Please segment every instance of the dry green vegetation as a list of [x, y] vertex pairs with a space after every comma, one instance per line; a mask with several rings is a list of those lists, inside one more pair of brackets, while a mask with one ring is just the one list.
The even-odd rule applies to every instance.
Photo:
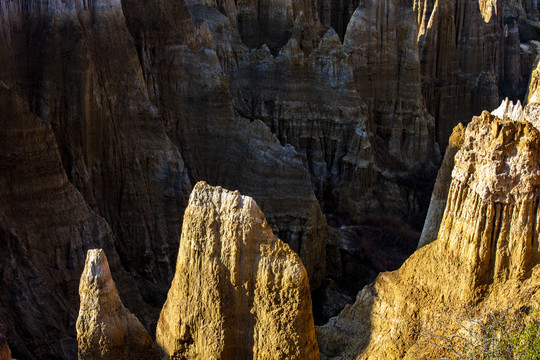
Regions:
[[527, 307], [523, 307], [516, 311], [510, 310], [495, 312], [483, 315], [473, 314], [472, 310], [464, 310], [460, 316], [445, 314], [436, 319], [429, 328], [425, 328], [419, 333], [418, 344], [428, 349], [424, 356], [431, 359], [474, 360], [527, 360], [540, 359], [540, 310]]

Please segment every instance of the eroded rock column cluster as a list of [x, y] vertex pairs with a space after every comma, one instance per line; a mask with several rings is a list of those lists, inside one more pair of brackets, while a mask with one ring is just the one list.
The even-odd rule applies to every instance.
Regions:
[[538, 201], [540, 181], [540, 132], [527, 120], [500, 119], [486, 112], [474, 118], [466, 129], [455, 157], [448, 197], [437, 239], [414, 253], [398, 271], [380, 274], [374, 283], [366, 287], [359, 293], [355, 304], [346, 308], [341, 314], [319, 329], [318, 337], [323, 357], [357, 358], [420, 358], [427, 345], [417, 338], [419, 329], [425, 326], [435, 326], [440, 316], [455, 318], [467, 307], [489, 311], [516, 308], [537, 299], [538, 266], [540, 258], [537, 224], [540, 216]]
[[[74, 358], [76, 351], [77, 289], [87, 250], [101, 247], [107, 254], [120, 297], [152, 333], [163, 304], [180, 319], [168, 334], [160, 339], [171, 354], [203, 354], [206, 340], [217, 357], [237, 352], [263, 358], [279, 347], [283, 357], [312, 357], [317, 351], [311, 328], [306, 285], [315, 290], [328, 280], [375, 278], [374, 267], [359, 254], [367, 248], [370, 254], [389, 250], [378, 238], [367, 242], [360, 226], [370, 221], [380, 230], [395, 223], [405, 238], [415, 238], [423, 222], [435, 171], [446, 148], [421, 244], [446, 236], [446, 253], [460, 260], [465, 253], [471, 262], [464, 265], [471, 283], [457, 284], [463, 298], [508, 279], [530, 278], [536, 259], [532, 222], [536, 221], [535, 130], [513, 114], [537, 123], [538, 106], [506, 108], [501, 121], [484, 114], [466, 129], [458, 127], [446, 149], [447, 138], [458, 121], [468, 122], [473, 113], [496, 108], [501, 94], [521, 88], [537, 51], [534, 42], [520, 43], [539, 7], [536, 1], [403, 0], [365, 1], [244, 0], [44, 1], [0, 1], [0, 241], [0, 321], [9, 329], [11, 349], [23, 358]], [[189, 242], [179, 242], [191, 187], [201, 180], [241, 192], [253, 200], [201, 185], [195, 193], [185, 235]], [[215, 337], [206, 336], [200, 318], [211, 314], [213, 321]], [[533, 73], [528, 102], [537, 101], [538, 70]], [[285, 298], [290, 319], [270, 311]], [[178, 298], [194, 296], [208, 308], [178, 303]], [[378, 285], [394, 276], [415, 285], [416, 276], [381, 275]], [[253, 206], [235, 208], [234, 203], [257, 201], [265, 217]], [[230, 330], [229, 321], [249, 323], [245, 330]], [[231, 304], [242, 304], [230, 314], [217, 304]], [[276, 343], [268, 344], [260, 333], [275, 333]], [[201, 278], [193, 278], [198, 265], [206, 267]], [[430, 251], [422, 250], [442, 264], [447, 261]], [[114, 334], [111, 349], [124, 342]], [[179, 264], [190, 277], [178, 277]], [[205, 198], [213, 210], [201, 207]]]
[[[307, 273], [298, 256], [283, 242], [274, 236], [260, 209], [252, 198], [201, 182], [195, 186], [185, 213], [182, 236], [175, 275], [156, 329], [156, 346], [165, 358], [176, 359], [202, 358], [207, 359], [319, 359], [318, 349], [311, 307], [311, 299]], [[123, 306], [112, 278], [104, 252], [100, 250], [89, 250], [79, 288], [81, 303], [77, 325], [78, 353], [80, 359], [158, 359], [157, 352], [150, 337], [136, 317]]]

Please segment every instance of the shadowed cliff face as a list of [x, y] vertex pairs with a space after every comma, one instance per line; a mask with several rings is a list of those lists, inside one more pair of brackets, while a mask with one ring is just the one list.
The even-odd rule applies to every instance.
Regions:
[[[157, 305], [162, 302], [174, 268], [170, 260], [177, 250], [182, 211], [191, 186], [187, 173], [195, 180], [203, 179], [243, 190], [259, 198], [274, 226], [304, 257], [316, 284], [324, 269], [324, 219], [310, 185], [308, 174], [292, 148], [284, 149], [273, 141], [260, 127], [253, 126], [246, 130], [245, 124], [234, 116], [227, 84], [214, 52], [204, 44], [212, 38], [194, 29], [183, 2], [148, 2], [135, 4], [126, 2], [127, 21], [120, 2], [78, 3], [3, 4], [4, 30], [8, 36], [2, 38], [5, 51], [0, 56], [6, 65], [0, 76], [26, 98], [34, 111], [52, 124], [65, 168], [72, 183], [76, 185], [90, 205], [107, 219], [118, 238], [117, 247], [125, 267], [136, 273], [146, 300]], [[263, 145], [273, 149], [268, 161], [249, 140], [249, 135], [255, 132]], [[264, 168], [279, 169], [266, 164], [279, 163], [282, 169], [278, 174], [261, 174]], [[259, 186], [259, 176], [273, 180], [274, 190]], [[254, 159], [246, 161], [245, 148], [253, 150], [248, 153]], [[180, 154], [179, 148], [186, 154], [186, 166]], [[292, 219], [290, 212], [300, 215]]]
[[[505, 19], [511, 18], [515, 19], [520, 18], [535, 21], [539, 21], [539, 5], [537, 0], [509, 0], [502, 3], [504, 14]], [[525, 21], [526, 24], [528, 21]]]
[[276, 135], [282, 143], [288, 143], [298, 149], [310, 171], [312, 185], [319, 199], [324, 199], [325, 191], [338, 198], [338, 186], [347, 187], [349, 178], [344, 177], [345, 157], [363, 157], [368, 171], [373, 168], [373, 158], [369, 135], [369, 125], [366, 115], [367, 109], [355, 90], [350, 56], [344, 51], [337, 35], [333, 30], [329, 30], [322, 39], [318, 47], [308, 56], [304, 55], [296, 39], [292, 38], [280, 51], [275, 59], [265, 47], [250, 52], [248, 61], [229, 71], [228, 75], [233, 96], [235, 108], [242, 116], [252, 119], [261, 119]]
[[341, 314], [319, 330], [318, 338], [322, 353], [329, 357], [339, 354], [338, 358], [419, 358], [427, 345], [417, 341], [418, 330], [445, 312], [457, 315], [462, 307], [468, 305], [487, 311], [521, 306], [537, 296], [535, 284], [538, 280], [538, 266], [540, 259], [537, 223], [539, 214], [538, 197], [540, 182], [539, 159], [540, 139], [538, 130], [527, 122], [499, 119], [486, 112], [473, 119], [465, 131], [462, 145], [456, 154], [447, 203], [437, 240], [414, 253], [398, 271], [381, 274], [373, 284], [366, 287], [360, 292], [354, 305], [346, 308]]
[[[48, 187], [26, 203], [19, 200], [12, 184], [23, 183], [17, 174], [4, 178], [6, 220], [2, 237], [16, 249], [21, 248], [12, 261], [5, 261], [6, 270], [2, 282], [8, 290], [2, 293], [6, 307], [1, 319], [13, 331], [15, 353], [28, 358], [74, 358], [74, 316], [78, 307], [74, 275], [81, 270], [83, 252], [89, 247], [103, 247], [108, 252], [114, 272], [122, 269], [115, 255], [118, 250], [124, 267], [134, 275], [143, 297], [150, 305], [143, 305], [131, 279], [125, 275], [118, 278], [121, 293], [129, 289], [133, 294], [127, 304], [151, 330], [157, 318], [151, 305], [162, 306], [175, 264], [169, 261], [178, 248], [179, 229], [190, 183], [188, 172], [193, 179], [203, 179], [241, 189], [254, 196], [268, 209], [268, 217], [275, 229], [304, 260], [315, 287], [324, 274], [326, 223], [312, 189], [308, 172], [294, 148], [281, 145], [262, 123], [245, 121], [234, 115], [226, 81], [214, 51], [206, 46], [212, 39], [208, 32], [195, 30], [182, 2], [148, 2], [149, 14], [138, 17], [141, 7], [133, 6], [134, 15], [126, 21], [120, 2], [78, 3], [2, 3], [2, 43], [0, 76], [30, 103], [32, 110], [43, 117], [43, 127], [53, 125], [47, 145], [60, 155], [54, 169], [61, 180], [53, 180], [77, 194], [64, 198]], [[12, 229], [31, 219], [34, 214], [19, 211], [20, 206], [39, 209], [43, 206], [73, 210], [67, 218], [45, 217], [46, 209], [36, 217], [36, 230], [24, 232], [43, 241], [30, 241]], [[49, 162], [39, 163], [48, 170], [40, 172], [34, 159], [22, 159], [26, 177], [48, 184]], [[6, 151], [1, 165], [11, 171], [15, 159]], [[10, 126], [17, 124], [17, 116], [1, 118]], [[53, 299], [38, 300], [46, 290], [54, 293]], [[168, 14], [163, 23], [154, 23], [153, 18]], [[45, 321], [35, 321], [41, 312], [47, 314]], [[43, 331], [47, 324], [54, 324], [54, 331]], [[187, 154], [185, 166], [179, 147]], [[55, 225], [65, 233], [56, 236]], [[94, 211], [103, 216], [110, 226], [101, 217], [93, 218]], [[48, 256], [41, 258], [36, 254], [48, 251]], [[50, 289], [61, 289], [60, 296]], [[11, 150], [11, 142], [3, 142]], [[15, 323], [15, 316], [24, 320]]]
[[[210, 183], [236, 189], [256, 199], [261, 206], [275, 232], [300, 255], [306, 266], [313, 288], [317, 287], [324, 274], [326, 222], [312, 189], [309, 174], [300, 156], [292, 146], [282, 146], [266, 127], [258, 121], [250, 122], [237, 115], [234, 110], [226, 74], [222, 70], [216, 51], [225, 53], [227, 43], [223, 42], [220, 49], [215, 47], [216, 42], [206, 25], [195, 30], [183, 6], [167, 6], [168, 2], [146, 1], [143, 7], [139, 2], [123, 1], [128, 27], [133, 35], [143, 65], [150, 70], [145, 74], [148, 87], [163, 117], [170, 138], [181, 148], [190, 177], [194, 181], [204, 180]], [[230, 20], [216, 10], [212, 12], [207, 10], [208, 19]]]
[[344, 37], [349, 21], [360, 2], [359, 0], [349, 0], [345, 1], [341, 0], [326, 0], [318, 2], [319, 9], [318, 9], [320, 21], [325, 28], [330, 27], [336, 31], [341, 39]]
[[[354, 85], [359, 96], [367, 105], [372, 148], [374, 171], [368, 172], [360, 166], [348, 166], [341, 176], [346, 177], [350, 183], [350, 187], [361, 191], [344, 191], [341, 196], [357, 214], [392, 214], [414, 223], [420, 218], [424, 218], [423, 209], [424, 189], [415, 187], [421, 182], [430, 183], [426, 179], [426, 173], [439, 159], [438, 147], [435, 142], [434, 120], [425, 109], [420, 90], [420, 66], [416, 41], [416, 28], [410, 3], [401, 1], [364, 1], [358, 7], [350, 21], [344, 38], [344, 47], [350, 54], [354, 78]], [[344, 159], [347, 163], [353, 159], [361, 165], [368, 159], [361, 160], [359, 153], [354, 153]], [[351, 145], [357, 143], [356, 139]]]
[[316, 44], [318, 34], [322, 30], [316, 6], [317, 2], [306, 0], [286, 0], [282, 1], [270, 0], [242, 0], [236, 2], [237, 12], [236, 18], [238, 29], [244, 43], [251, 48], [257, 48], [264, 44], [274, 51], [282, 47], [287, 42], [294, 30], [297, 18], [302, 15], [305, 21], [306, 37], [306, 47], [313, 48]]
[[221, 14], [218, 5], [194, 0], [188, 7], [196, 25], [210, 30], [213, 38], [212, 45], [227, 76], [235, 113], [252, 120], [260, 119], [274, 132], [282, 144], [289, 143], [302, 155], [304, 163], [310, 171], [312, 185], [319, 200], [324, 204], [331, 203], [325, 210], [330, 213], [341, 212], [351, 219], [357, 219], [368, 214], [389, 212], [413, 222], [424, 215], [419, 211], [422, 195], [407, 178], [421, 176], [421, 172], [438, 161], [438, 152], [435, 142], [434, 120], [426, 111], [422, 101], [414, 15], [411, 6], [398, 1], [362, 3], [353, 16], [343, 45], [335, 31], [330, 28], [313, 49], [305, 44], [306, 32], [312, 27], [305, 15], [298, 15], [289, 41], [274, 56], [272, 49], [265, 46], [249, 50], [241, 41], [238, 29], [228, 12]]
[[407, 168], [412, 168], [433, 159], [434, 143], [434, 120], [426, 111], [422, 100], [420, 84], [420, 65], [416, 40], [417, 31], [412, 9], [409, 3], [403, 1], [388, 0], [384, 1], [365, 1], [360, 4], [350, 21], [345, 36], [344, 45], [350, 49], [355, 77], [355, 84], [361, 98], [369, 104], [372, 111], [373, 130], [382, 146], [381, 150], [395, 162]]
[[[418, 39], [422, 77], [422, 91], [427, 108], [437, 121], [437, 140], [444, 149], [454, 126], [461, 122], [467, 123], [473, 115], [479, 114], [483, 109], [493, 109], [499, 104], [499, 84], [504, 81], [505, 69], [502, 1], [436, 0], [415, 0], [414, 9], [418, 23]], [[519, 56], [519, 52], [511, 54]], [[519, 47], [519, 38], [516, 45]]]
[[[207, 42], [215, 52], [226, 77], [234, 113], [253, 122], [263, 121], [281, 143], [293, 145], [310, 174], [311, 184], [326, 214], [331, 220], [329, 224], [335, 240], [330, 246], [333, 253], [346, 252], [342, 259], [327, 258], [327, 262], [336, 265], [332, 273], [341, 278], [371, 278], [358, 255], [368, 247], [361, 235], [364, 220], [382, 215], [404, 219], [418, 230], [423, 222], [431, 188], [429, 175], [434, 172], [438, 157], [433, 118], [428, 114], [423, 104], [420, 88], [420, 68], [417, 50], [415, 18], [411, 6], [399, 1], [363, 3], [356, 12], [343, 44], [334, 30], [328, 30], [314, 48], [305, 44], [310, 22], [302, 15], [297, 17], [290, 39], [277, 53], [265, 45], [250, 50], [243, 42], [234, 19], [235, 11], [213, 2], [193, 1], [187, 4], [196, 27], [212, 37]], [[272, 214], [264, 200], [239, 188], [257, 199], [277, 234], [296, 250], [295, 242], [275, 227]], [[400, 258], [392, 268], [398, 267], [411, 250], [394, 258]], [[381, 241], [374, 241], [383, 253], [389, 249]], [[343, 225], [359, 226], [352, 231], [338, 230]], [[309, 274], [311, 264], [303, 256]], [[350, 257], [346, 264], [341, 260]], [[190, 156], [183, 152], [185, 160]], [[373, 221], [374, 225], [385, 221]]]
[[0, 322], [10, 329], [10, 344], [17, 358], [76, 358], [75, 322], [78, 310], [77, 297], [77, 282], [83, 267], [86, 249], [98, 246], [107, 250], [110, 255], [112, 271], [120, 282], [119, 291], [128, 300], [128, 304], [144, 321], [148, 321], [150, 307], [143, 303], [134, 281], [121, 266], [114, 244], [113, 234], [108, 224], [89, 207], [74, 186], [70, 184], [62, 166], [58, 148], [50, 124], [34, 115], [20, 97], [0, 83], [0, 162], [1, 166], [0, 187], [0, 238], [3, 244], [0, 251], [0, 280], [2, 290], [0, 294]]
[[126, 268], [137, 273], [148, 300], [157, 304], [161, 302], [148, 293], [153, 283], [164, 285], [170, 281], [174, 267], [170, 262], [177, 250], [182, 212], [191, 187], [178, 149], [168, 138], [156, 107], [150, 102], [136, 50], [126, 26], [120, 3], [116, 1], [95, 2], [39, 3], [25, 2], [4, 4], [2, 15], [4, 31], [8, 36], [2, 37], [2, 57], [6, 65], [0, 72], [0, 78], [27, 99], [33, 111], [51, 124], [58, 143], [63, 165], [70, 181], [78, 188], [92, 208], [107, 220], [118, 238], [116, 246]]

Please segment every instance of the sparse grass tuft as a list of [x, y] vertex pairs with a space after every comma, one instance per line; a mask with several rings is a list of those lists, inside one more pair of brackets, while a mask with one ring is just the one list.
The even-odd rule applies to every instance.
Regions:
[[474, 315], [472, 311], [465, 311], [459, 316], [446, 314], [441, 316], [428, 328], [423, 328], [418, 337], [418, 344], [427, 349], [426, 357], [432, 359], [477, 360], [540, 360], [540, 314], [539, 310], [524, 307], [516, 311], [510, 310], [494, 312], [480, 316]]

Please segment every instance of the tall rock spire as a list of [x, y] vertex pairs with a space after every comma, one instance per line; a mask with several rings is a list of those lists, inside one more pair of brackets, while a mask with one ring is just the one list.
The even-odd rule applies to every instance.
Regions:
[[100, 249], [88, 250], [85, 267], [81, 277], [79, 289], [81, 301], [79, 316], [77, 320], [78, 360], [104, 359], [117, 360], [146, 360], [159, 359], [151, 338], [137, 318], [128, 310], [124, 307], [113, 281], [105, 253]]
[[182, 235], [175, 276], [165, 304], [162, 310], [156, 333], [156, 342], [166, 355], [172, 358], [237, 359], [318, 359], [318, 347], [315, 337], [308, 278], [300, 259], [287, 245], [274, 236], [260, 209], [252, 198], [218, 187], [212, 187], [200, 181], [194, 188], [184, 219]]

